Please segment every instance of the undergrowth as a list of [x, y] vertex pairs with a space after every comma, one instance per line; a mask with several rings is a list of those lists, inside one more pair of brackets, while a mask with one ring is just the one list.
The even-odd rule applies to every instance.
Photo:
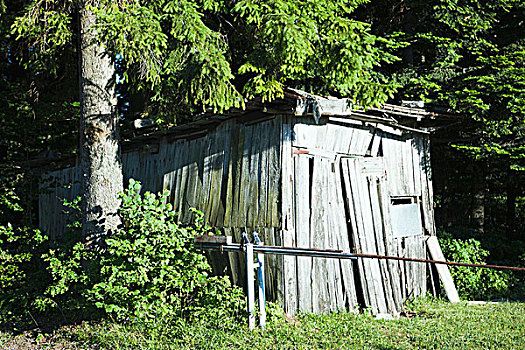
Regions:
[[[326, 315], [302, 314], [290, 319], [283, 316], [273, 318], [264, 331], [258, 329], [251, 331], [247, 329], [245, 319], [232, 329], [227, 330], [196, 323], [186, 323], [182, 324], [166, 322], [153, 326], [140, 323], [118, 323], [107, 320], [100, 322], [90, 322], [71, 328], [67, 328], [47, 337], [53, 339], [64, 339], [79, 349], [230, 349], [234, 348], [273, 349], [479, 349], [525, 349], [525, 303], [492, 303], [484, 305], [453, 304], [440, 300], [427, 299], [414, 302], [409, 305], [404, 317], [392, 320], [376, 319], [367, 314], [337, 313]], [[53, 347], [58, 343], [46, 342], [46, 338], [40, 341]]]
[[[30, 231], [22, 228], [0, 227], [0, 272], [2, 272], [0, 296], [0, 306], [1, 326], [8, 329], [41, 328], [51, 320], [53, 324], [68, 323], [88, 319], [104, 318], [117, 322], [155, 327], [159, 324], [177, 324], [194, 323], [222, 329], [233, 328], [245, 312], [245, 298], [240, 288], [231, 284], [227, 277], [209, 277], [211, 269], [204, 256], [193, 248], [193, 236], [208, 233], [211, 229], [203, 225], [202, 213], [196, 211], [196, 219], [193, 225], [182, 226], [177, 223], [177, 214], [167, 200], [166, 195], [140, 194], [140, 183], [130, 180], [129, 188], [121, 195], [122, 203], [119, 214], [123, 223], [120, 231], [107, 239], [105, 248], [101, 253], [87, 249], [80, 237], [79, 224], [73, 224], [65, 238], [50, 244], [38, 230]], [[78, 206], [78, 201], [67, 206], [74, 208]]]

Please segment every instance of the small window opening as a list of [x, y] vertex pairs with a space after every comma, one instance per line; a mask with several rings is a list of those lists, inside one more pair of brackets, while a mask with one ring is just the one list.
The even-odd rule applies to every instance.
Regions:
[[391, 197], [391, 219], [393, 236], [397, 238], [424, 234], [423, 233], [423, 229], [420, 205], [420, 201], [418, 196], [401, 196], [397, 197]]
[[391, 200], [391, 204], [394, 205], [411, 204], [416, 202], [416, 197], [392, 197]]

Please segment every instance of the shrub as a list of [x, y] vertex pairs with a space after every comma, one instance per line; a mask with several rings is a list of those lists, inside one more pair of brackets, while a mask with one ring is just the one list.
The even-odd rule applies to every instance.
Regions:
[[177, 224], [177, 214], [170, 204], [166, 204], [167, 198], [163, 195], [158, 196], [148, 192], [140, 196], [140, 183], [130, 180], [129, 187], [122, 196], [122, 205], [120, 211], [123, 227], [118, 233], [107, 240], [107, 248], [100, 261], [100, 281], [93, 286], [90, 292], [96, 306], [103, 309], [112, 317], [119, 320], [133, 319], [143, 322], [159, 321], [169, 319], [183, 319], [202, 320], [212, 313], [221, 322], [229, 323], [227, 319], [237, 318], [244, 299], [239, 289], [230, 285], [229, 280], [222, 278], [209, 278], [208, 273], [211, 269], [204, 256], [193, 249], [193, 239], [195, 235], [204, 233], [209, 229], [203, 226], [202, 213], [198, 213], [194, 226], [184, 227]]
[[[106, 240], [106, 249], [102, 252], [88, 251], [82, 241], [78, 222], [74, 222], [67, 233], [57, 241], [50, 242], [39, 230], [8, 225], [0, 226], [0, 324], [27, 319], [34, 325], [39, 316], [46, 316], [46, 323], [93, 318], [105, 313], [114, 320], [140, 323], [144, 325], [180, 324], [188, 321], [224, 329], [234, 327], [243, 313], [245, 300], [241, 289], [232, 285], [227, 277], [208, 277], [211, 269], [204, 256], [192, 248], [194, 235], [207, 233], [210, 229], [204, 226], [202, 213], [195, 211], [197, 219], [192, 226], [184, 227], [177, 224], [177, 214], [167, 202], [166, 196], [147, 193], [140, 195], [140, 184], [130, 179], [130, 187], [121, 195], [122, 205], [120, 212], [123, 227], [117, 233]], [[66, 204], [72, 217], [78, 218], [78, 200]]]
[[[13, 325], [20, 322], [21, 310], [26, 311], [31, 307], [35, 296], [39, 295], [47, 282], [47, 276], [43, 268], [44, 264], [40, 255], [48, 249], [47, 237], [38, 230], [25, 225], [21, 219], [25, 213], [20, 203], [20, 199], [12, 189], [1, 188], [0, 193], [0, 325]], [[14, 218], [15, 224], [11, 223]]]
[[34, 297], [40, 293], [45, 282], [45, 275], [40, 255], [44, 251], [46, 244], [46, 237], [39, 230], [33, 229], [23, 226], [13, 226], [9, 224], [0, 227], [0, 323], [7, 322], [13, 322], [12, 317], [19, 314], [20, 310], [26, 310], [30, 307]]
[[[462, 299], [472, 300], [479, 299], [490, 299], [504, 296], [508, 289], [512, 278], [510, 273], [503, 271], [498, 271], [486, 268], [479, 268], [455, 266], [451, 266], [450, 270], [459, 294]], [[465, 240], [454, 238], [448, 233], [443, 232], [440, 242], [445, 258], [449, 261], [476, 264], [486, 264], [486, 259], [491, 252], [483, 249], [480, 242], [472, 238]]]

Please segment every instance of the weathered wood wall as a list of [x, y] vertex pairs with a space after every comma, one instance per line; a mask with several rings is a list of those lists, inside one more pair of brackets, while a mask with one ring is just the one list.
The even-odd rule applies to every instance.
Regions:
[[[141, 180], [144, 191], [169, 190], [169, 200], [180, 214], [180, 222], [189, 223], [194, 218], [188, 208], [194, 207], [204, 211], [207, 223], [239, 242], [243, 232], [258, 231], [265, 244], [333, 249], [420, 258], [426, 256], [423, 234], [404, 237], [393, 237], [390, 225], [390, 197], [413, 196], [421, 209], [424, 232], [431, 235], [435, 234], [432, 210], [432, 192], [428, 152], [428, 136], [423, 133], [404, 132], [388, 126], [338, 117], [323, 117], [319, 125], [314, 123], [313, 118], [278, 115], [270, 119], [242, 122], [238, 119], [229, 119], [192, 137], [165, 138], [142, 149], [122, 154], [124, 178]], [[422, 264], [386, 261], [364, 260], [356, 261], [268, 255], [266, 259], [267, 299], [281, 302], [288, 314], [292, 314], [298, 310], [320, 313], [367, 306], [375, 313], [398, 313], [407, 298], [423, 295], [426, 291], [426, 266]], [[53, 237], [63, 234], [66, 220], [59, 198], [71, 199], [79, 194], [80, 173], [77, 167], [52, 172], [42, 186], [43, 193], [40, 198], [40, 227]], [[234, 253], [227, 254], [211, 253], [212, 265], [216, 274], [229, 273], [237, 284], [245, 284], [244, 256]]]
[[[283, 240], [295, 246], [334, 249], [364, 253], [421, 258], [426, 257], [425, 237], [422, 233], [435, 234], [432, 213], [432, 198], [428, 152], [428, 136], [423, 133], [405, 132], [389, 127], [342, 118], [323, 118], [319, 126], [305, 118], [295, 118], [292, 138], [293, 154], [289, 160], [283, 159], [283, 170], [287, 161], [293, 163], [293, 185], [287, 189], [283, 186], [283, 196], [291, 196], [292, 200], [288, 205], [293, 208], [295, 229], [283, 231]], [[284, 257], [284, 311], [328, 312], [343, 309], [356, 309], [360, 304], [369, 307], [374, 314], [385, 313], [400, 313], [404, 300], [426, 294], [427, 272], [425, 264], [389, 261], [365, 260], [352, 261], [296, 257]], [[424, 228], [419, 235], [393, 238], [390, 211], [391, 204], [390, 197], [414, 197], [420, 208]], [[283, 199], [283, 206], [288, 204]]]
[[[181, 138], [174, 140], [162, 139], [159, 144], [148, 145], [144, 150], [124, 153], [122, 157], [124, 179], [133, 178], [142, 182], [142, 191], [158, 192], [166, 188], [170, 194], [169, 199], [179, 213], [181, 222], [190, 223], [194, 217], [188, 208], [196, 208], [203, 211], [208, 225], [234, 237], [234, 241], [239, 242], [243, 232], [258, 231], [264, 243], [281, 245], [281, 212], [280, 208], [282, 137], [289, 137], [289, 131], [283, 131], [283, 121], [289, 117], [275, 116], [269, 119], [252, 123], [241, 123], [232, 118], [219, 124], [215, 129], [202, 133], [200, 137]], [[40, 227], [53, 238], [64, 234], [68, 217], [60, 199], [70, 200], [80, 195], [80, 171], [78, 167], [56, 170], [48, 174], [41, 187], [40, 206]], [[244, 284], [245, 274], [243, 256], [234, 253], [224, 256], [212, 253], [214, 273], [230, 273], [235, 283]], [[268, 296], [272, 300], [282, 299], [282, 258], [270, 256], [266, 259]]]

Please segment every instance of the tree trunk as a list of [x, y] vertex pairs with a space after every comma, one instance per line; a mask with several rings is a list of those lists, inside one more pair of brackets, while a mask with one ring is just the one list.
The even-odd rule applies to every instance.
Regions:
[[115, 232], [120, 222], [117, 212], [120, 205], [118, 194], [123, 191], [123, 181], [118, 130], [118, 117], [116, 113], [116, 96], [114, 83], [115, 69], [111, 56], [105, 52], [103, 45], [98, 44], [94, 41], [96, 34], [92, 29], [96, 20], [95, 14], [89, 9], [89, 5], [94, 6], [99, 4], [99, 0], [80, 0], [80, 38], [79, 61], [79, 76], [81, 109], [80, 124], [80, 144], [81, 166], [83, 174], [82, 181], [82, 231], [83, 237], [93, 250], [103, 249], [105, 236]]
[[484, 233], [485, 219], [485, 197], [486, 185], [485, 172], [483, 168], [483, 164], [478, 165], [480, 166], [475, 166], [474, 169], [472, 187], [471, 223], [478, 233], [482, 234]]
[[508, 239], [512, 240], [517, 238], [516, 235], [516, 209], [517, 189], [517, 185], [514, 180], [514, 175], [509, 163], [507, 168], [506, 187], [506, 223], [507, 235]]

